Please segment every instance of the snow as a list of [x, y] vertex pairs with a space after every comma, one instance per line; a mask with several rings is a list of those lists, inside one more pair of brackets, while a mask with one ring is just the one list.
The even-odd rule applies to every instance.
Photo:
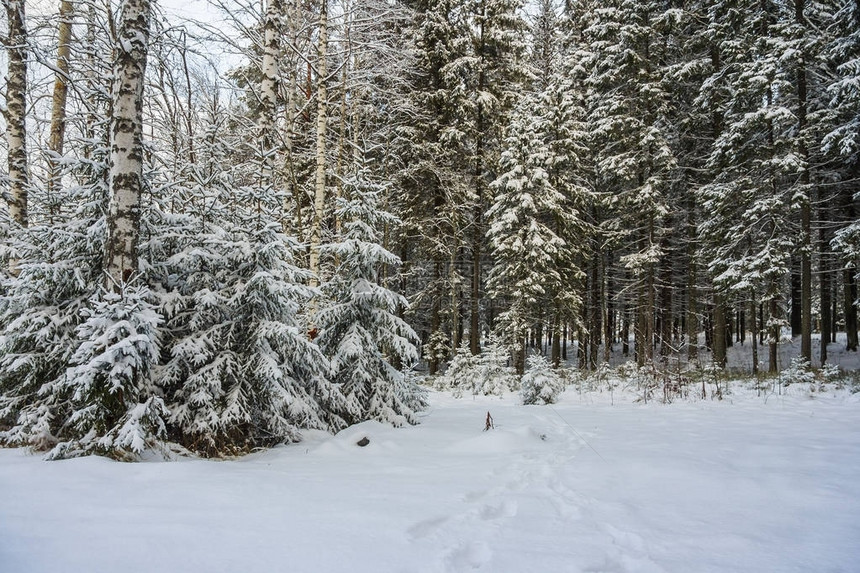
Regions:
[[[47, 463], [23, 450], [0, 450], [0, 568], [5, 573], [222, 572], [458, 572], [725, 572], [730, 571], [847, 572], [860, 570], [860, 396], [846, 390], [810, 393], [804, 385], [789, 386], [787, 393], [763, 395], [732, 382], [732, 393], [724, 401], [696, 400], [641, 404], [633, 391], [601, 392], [580, 392], [572, 386], [554, 406], [523, 406], [515, 395], [458, 399], [435, 392], [419, 426], [397, 429], [373, 421], [354, 426], [334, 436], [308, 431], [303, 442], [228, 461], [185, 459], [172, 463], [119, 463], [95, 456]], [[494, 417], [495, 429], [483, 432], [487, 411]], [[355, 445], [364, 436], [371, 442], [365, 447]]]

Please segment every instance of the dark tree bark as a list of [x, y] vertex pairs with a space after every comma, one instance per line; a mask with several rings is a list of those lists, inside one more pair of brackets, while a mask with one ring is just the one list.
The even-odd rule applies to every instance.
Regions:
[[[821, 339], [819, 360], [822, 366], [827, 362], [827, 346], [831, 337], [832, 318], [831, 313], [831, 278], [829, 248], [829, 235], [825, 225], [821, 225], [819, 229], [819, 275], [821, 319]], [[820, 190], [819, 205], [819, 221], [828, 221], [829, 213], [827, 207], [828, 198], [824, 196], [824, 192]]]
[[851, 351], [858, 351], [858, 329], [857, 308], [854, 303], [857, 299], [858, 293], [855, 276], [855, 268], [850, 268], [843, 271], [843, 311], [845, 315], [846, 333], [847, 342], [846, 345], [846, 350]]
[[792, 337], [796, 337], [801, 334], [802, 324], [801, 301], [801, 277], [800, 262], [796, 257], [792, 256], [791, 263], [790, 290], [790, 324]]
[[714, 327], [713, 342], [713, 362], [723, 369], [726, 365], [726, 325], [724, 300], [724, 296], [719, 293], [715, 293], [714, 298], [713, 323]]
[[779, 303], [776, 297], [772, 297], [769, 302], [769, 313], [771, 320], [771, 330], [769, 334], [769, 373], [774, 374], [778, 372], [778, 344], [780, 333], [780, 327], [776, 324], [778, 316]]
[[[843, 279], [842, 308], [845, 320], [846, 336], [846, 351], [858, 351], [858, 324], [857, 307], [854, 302], [858, 300], [858, 294], [855, 275], [858, 270], [852, 265], [846, 267], [843, 271]], [[847, 221], [852, 221], [856, 219], [856, 212], [853, 197], [853, 189], [847, 188], [842, 191], [842, 210]], [[860, 6], [856, 13], [860, 18]]]
[[551, 362], [554, 367], [558, 368], [560, 365], [562, 356], [561, 339], [562, 334], [561, 313], [558, 303], [556, 303], [553, 315], [552, 332], [551, 349]]
[[[759, 348], [758, 333], [759, 324], [756, 317], [757, 303], [756, 295], [754, 290], [751, 290], [750, 311], [751, 342], [752, 348], [752, 373], [755, 377], [758, 373], [758, 352]], [[740, 326], [743, 330], [743, 325]]]
[[441, 326], [441, 296], [438, 285], [441, 283], [442, 264], [438, 260], [434, 265], [434, 287], [432, 295], [430, 314], [430, 339], [433, 343], [431, 346], [431, 354], [428, 360], [428, 374], [435, 375], [439, 370], [439, 362], [438, 351], [436, 344], [439, 338], [439, 334]]
[[[800, 178], [805, 196], [801, 203], [801, 357], [811, 362], [812, 305], [811, 234], [811, 178], [808, 164], [809, 158], [808, 146], [805, 140], [805, 133], [807, 125], [807, 87], [806, 68], [802, 55], [796, 73], [797, 107], [797, 120], [798, 134], [796, 139], [799, 153], [806, 163]], [[795, 18], [798, 25], [805, 27], [805, 18], [804, 14], [805, 0], [795, 0]]]

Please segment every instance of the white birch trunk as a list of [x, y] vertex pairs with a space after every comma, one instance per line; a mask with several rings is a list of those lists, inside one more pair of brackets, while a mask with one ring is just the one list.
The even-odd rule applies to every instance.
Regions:
[[61, 174], [59, 164], [59, 157], [63, 155], [66, 120], [66, 107], [67, 103], [69, 64], [72, 28], [72, 22], [74, 10], [71, 0], [61, 0], [59, 11], [58, 36], [58, 49], [56, 67], [57, 72], [54, 84], [49, 142], [49, 148], [52, 153], [48, 160], [48, 189], [51, 194], [58, 192], [61, 185]]
[[316, 153], [316, 165], [314, 207], [310, 241], [309, 266], [313, 276], [310, 282], [312, 286], [319, 286], [320, 260], [319, 252], [321, 241], [323, 212], [325, 204], [326, 169], [327, 93], [326, 85], [327, 67], [327, 0], [321, 0], [319, 28], [317, 72], [318, 72], [317, 100]]
[[273, 157], [275, 118], [277, 104], [279, 47], [279, 23], [282, 13], [280, 0], [268, 0], [264, 21], [264, 50], [261, 69], [260, 98], [261, 107], [259, 121], [259, 127], [262, 140], [264, 157], [263, 168], [263, 185], [271, 184], [274, 171], [274, 161]]
[[137, 251], [140, 231], [140, 209], [143, 187], [142, 168], [143, 164], [142, 127], [142, 113], [144, 78], [147, 56], [151, 7], [149, 0], [125, 0], [121, 6], [115, 48], [112, 95], [113, 105], [110, 133], [110, 147], [108, 233], [105, 257], [106, 287], [110, 289], [118, 289], [138, 271]]
[[[298, 195], [299, 189], [296, 178], [293, 153], [294, 130], [297, 82], [297, 74], [295, 64], [290, 57], [289, 85], [286, 104], [286, 117], [284, 170], [287, 189], [284, 199], [282, 228], [285, 233], [290, 234], [294, 231], [297, 236], [302, 237], [304, 232], [301, 214], [302, 205]], [[288, 24], [288, 42], [295, 46], [297, 42], [297, 34], [296, 23], [299, 17], [298, 9], [299, 5], [298, 0], [289, 0], [287, 12]], [[291, 213], [295, 213], [295, 230], [291, 217]]]
[[[28, 50], [24, 0], [5, 0], [8, 26], [8, 36], [6, 42], [8, 58], [8, 79], [6, 89], [6, 109], [5, 113], [7, 125], [6, 133], [8, 148], [8, 169], [10, 184], [9, 212], [12, 220], [22, 226], [28, 226], [28, 190], [29, 182], [26, 137], [27, 54]], [[15, 265], [14, 260], [11, 265], [13, 273]]]

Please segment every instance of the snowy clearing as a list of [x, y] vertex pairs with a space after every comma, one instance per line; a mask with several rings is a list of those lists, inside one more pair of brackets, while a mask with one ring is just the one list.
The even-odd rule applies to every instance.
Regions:
[[[175, 463], [124, 464], [94, 457], [47, 463], [23, 450], [0, 450], [0, 568], [4, 573], [269, 572], [449, 572], [478, 570], [497, 572], [860, 572], [860, 397], [846, 392], [810, 395], [799, 388], [787, 396], [760, 397], [740, 388], [726, 401], [688, 401], [669, 405], [633, 403], [633, 395], [594, 393], [580, 394], [571, 387], [556, 406], [521, 406], [516, 396], [455, 399], [440, 393], [431, 394], [431, 407], [416, 428], [396, 429], [373, 423], [360, 424], [334, 436], [310, 432], [305, 441], [231, 461], [182, 460]], [[497, 428], [483, 432], [487, 410], [491, 412]], [[371, 440], [365, 448], [354, 445], [362, 436]]]

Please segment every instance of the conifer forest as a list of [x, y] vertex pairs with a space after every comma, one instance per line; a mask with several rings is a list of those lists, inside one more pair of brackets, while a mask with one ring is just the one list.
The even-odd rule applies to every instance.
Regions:
[[426, 401], [422, 380], [456, 376], [470, 360], [503, 367], [517, 381], [535, 364], [592, 371], [623, 360], [642, 367], [679, 363], [721, 369], [733, 343], [752, 347], [751, 376], [782, 371], [779, 346], [797, 344], [801, 358], [818, 367], [827, 363], [827, 342], [845, 341], [846, 351], [857, 352], [860, 245], [860, 0], [321, 0], [213, 0], [182, 3], [165, 0], [3, 0], [0, 98], [0, 427], [0, 445], [32, 447], [58, 459], [95, 453], [128, 460], [169, 441], [202, 456], [222, 456], [298, 439], [305, 428], [335, 431], [366, 420], [412, 425]]

